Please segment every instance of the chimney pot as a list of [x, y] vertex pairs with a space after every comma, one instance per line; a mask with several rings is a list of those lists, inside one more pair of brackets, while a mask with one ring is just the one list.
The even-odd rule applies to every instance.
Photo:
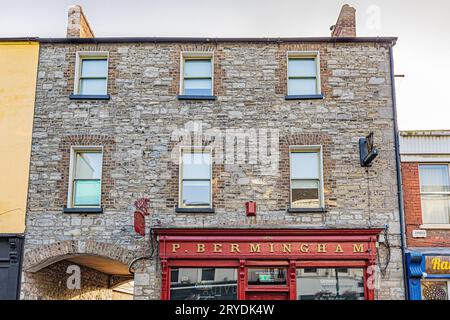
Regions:
[[69, 38], [91, 38], [95, 37], [94, 33], [90, 26], [88, 21], [80, 5], [76, 5], [69, 7], [68, 12], [67, 30], [66, 37]]
[[356, 37], [356, 10], [352, 7], [347, 4], [345, 4], [341, 9], [340, 13], [334, 28], [333, 29], [331, 35], [333, 37]]

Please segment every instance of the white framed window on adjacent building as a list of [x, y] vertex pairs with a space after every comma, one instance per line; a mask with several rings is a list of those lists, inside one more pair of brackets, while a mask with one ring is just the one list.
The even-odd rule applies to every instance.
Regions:
[[450, 172], [448, 163], [444, 163], [442, 164], [420, 164], [419, 169], [420, 191], [421, 195], [422, 221], [424, 225], [441, 224], [450, 225]]
[[212, 208], [212, 186], [211, 182], [212, 170], [212, 162], [211, 151], [209, 148], [199, 147], [182, 147], [181, 149], [179, 183], [179, 208]]
[[214, 92], [213, 83], [214, 73], [213, 52], [182, 52], [181, 56], [180, 85], [180, 96], [213, 96]]
[[320, 68], [320, 59], [318, 51], [292, 51], [287, 53], [287, 92], [288, 96], [321, 96]]
[[80, 146], [80, 147], [71, 147], [71, 155], [69, 177], [68, 199], [67, 204], [67, 208], [97, 208], [101, 207], [101, 195], [102, 173], [103, 152], [101, 147], [92, 147]]
[[290, 190], [291, 208], [305, 209], [314, 208], [324, 208], [323, 178], [322, 147], [320, 146], [290, 146], [289, 150], [290, 154]]
[[107, 95], [108, 71], [108, 52], [77, 52], [75, 71], [74, 92], [75, 95], [86, 96], [102, 96]]

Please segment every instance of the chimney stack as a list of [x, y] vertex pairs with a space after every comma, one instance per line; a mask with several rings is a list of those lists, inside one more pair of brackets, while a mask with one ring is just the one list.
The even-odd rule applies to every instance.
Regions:
[[86, 17], [83, 12], [81, 5], [76, 5], [69, 7], [68, 12], [67, 30], [66, 38], [91, 38], [95, 37], [94, 33], [90, 26]]
[[331, 37], [356, 37], [356, 10], [352, 7], [347, 4], [345, 4], [341, 9], [339, 16], [336, 23], [332, 28]]

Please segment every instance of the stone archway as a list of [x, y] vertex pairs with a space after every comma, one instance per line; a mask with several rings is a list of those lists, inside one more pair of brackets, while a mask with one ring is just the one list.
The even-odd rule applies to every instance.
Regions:
[[[53, 243], [53, 244], [40, 246], [29, 250], [25, 253], [23, 265], [22, 299], [113, 299], [112, 291], [121, 284], [133, 280], [133, 276], [129, 271], [128, 267], [135, 257], [133, 252], [118, 245], [95, 241], [68, 240]], [[80, 278], [79, 284], [75, 281], [73, 287], [69, 285], [71, 273]]]

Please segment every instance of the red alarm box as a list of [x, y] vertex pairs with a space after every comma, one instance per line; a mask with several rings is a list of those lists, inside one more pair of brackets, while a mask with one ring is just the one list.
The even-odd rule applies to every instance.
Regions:
[[246, 207], [246, 216], [256, 216], [256, 202], [252, 201], [250, 201], [245, 203]]
[[135, 211], [134, 214], [134, 228], [135, 232], [139, 234], [144, 237], [145, 235], [145, 217], [143, 212], [139, 211]]

